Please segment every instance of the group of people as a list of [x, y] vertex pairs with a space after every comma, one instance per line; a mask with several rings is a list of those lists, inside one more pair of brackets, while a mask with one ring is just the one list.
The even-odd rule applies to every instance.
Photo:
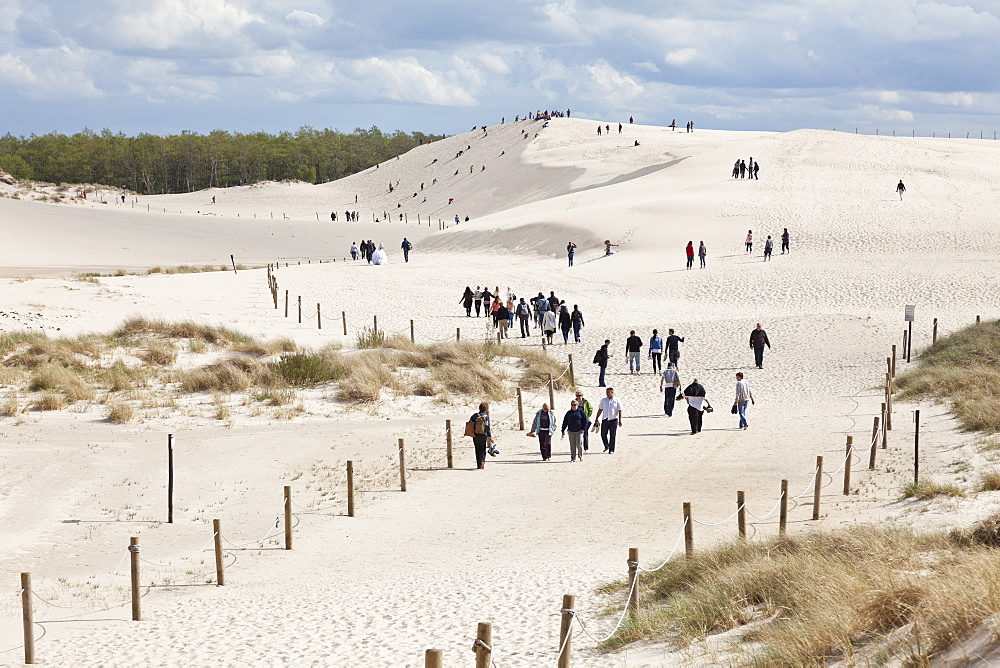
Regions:
[[759, 171], [759, 163], [754, 161], [751, 155], [749, 159], [749, 165], [741, 159], [737, 159], [732, 170], [732, 178], [745, 178], [759, 180], [757, 174]]
[[585, 452], [589, 451], [589, 432], [600, 432], [605, 453], [615, 454], [617, 429], [623, 422], [623, 408], [619, 399], [615, 397], [614, 388], [606, 388], [605, 397], [599, 401], [596, 416], [592, 406], [584, 396], [582, 390], [577, 390], [575, 397], [560, 422], [555, 412], [549, 407], [548, 403], [544, 403], [534, 416], [528, 436], [538, 438], [540, 456], [542, 461], [551, 461], [552, 453], [552, 438], [558, 430], [565, 439], [568, 431], [571, 462], [582, 461]]
[[[662, 358], [666, 349], [669, 364], [676, 368], [679, 364], [680, 354], [679, 345], [685, 341], [684, 337], [678, 336], [673, 328], [669, 328], [666, 338], [662, 337], [657, 329], [653, 329], [648, 344], [647, 359], [651, 361], [652, 370], [654, 374], [662, 370]], [[630, 375], [641, 375], [641, 354], [644, 343], [641, 337], [636, 334], [635, 330], [631, 330], [625, 344], [625, 353], [628, 363]], [[599, 386], [604, 388], [606, 370], [613, 354], [609, 352], [610, 340], [606, 339], [604, 343], [596, 353], [593, 362], [599, 366]]]
[[[685, 252], [687, 260], [686, 269], [692, 269], [694, 260], [695, 250], [693, 245], [693, 241], [689, 241], [685, 249]], [[707, 248], [704, 241], [700, 241], [697, 251], [700, 263], [700, 268], [706, 268]]]
[[[358, 222], [359, 218], [359, 212], [355, 211], [344, 211], [344, 220], [347, 222]], [[331, 212], [330, 216], [332, 222], [337, 222], [338, 217], [336, 212]]]
[[542, 292], [529, 299], [517, 296], [508, 285], [506, 293], [502, 293], [497, 285], [492, 292], [488, 287], [478, 286], [474, 290], [468, 285], [459, 300], [465, 309], [467, 317], [473, 317], [472, 313], [475, 309], [475, 317], [491, 317], [502, 338], [507, 338], [516, 318], [519, 322], [521, 338], [528, 338], [531, 334], [532, 325], [541, 330], [545, 344], [552, 344], [556, 332], [562, 330], [564, 345], [568, 344], [571, 330], [576, 343], [580, 343], [582, 330], [585, 324], [582, 311], [574, 304], [571, 312], [565, 300], [560, 300], [552, 290], [547, 298]]
[[352, 242], [350, 249], [350, 253], [353, 260], [357, 260], [359, 256], [370, 264], [379, 265], [387, 264], [388, 258], [383, 246], [380, 242], [377, 244], [371, 240], [362, 240], [360, 246]]
[[[774, 241], [771, 235], [767, 235], [764, 244], [763, 252], [764, 254], [764, 261], [770, 261], [773, 251]], [[786, 226], [780, 236], [781, 242], [781, 254], [789, 253], [790, 234]], [[749, 255], [753, 253], [753, 231], [749, 229], [745, 241], [745, 253]]]

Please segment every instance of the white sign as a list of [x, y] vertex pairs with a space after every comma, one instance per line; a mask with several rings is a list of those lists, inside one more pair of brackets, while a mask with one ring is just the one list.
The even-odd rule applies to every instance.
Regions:
[[905, 305], [905, 316], [904, 320], [908, 322], [913, 322], [915, 319], [914, 315], [915, 309], [915, 305]]

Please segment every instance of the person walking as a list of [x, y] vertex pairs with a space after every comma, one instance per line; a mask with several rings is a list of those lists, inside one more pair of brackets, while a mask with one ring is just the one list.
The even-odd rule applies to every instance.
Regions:
[[543, 321], [542, 328], [545, 340], [548, 344], [553, 344], [553, 336], [558, 327], [558, 317], [556, 312], [556, 308], [553, 304], [543, 315]]
[[617, 429], [622, 425], [622, 404], [614, 395], [614, 389], [609, 387], [606, 391], [606, 396], [600, 401], [593, 428], [594, 431], [600, 430], [605, 452], [611, 454], [615, 453]]
[[759, 180], [757, 175], [759, 171], [759, 162], [754, 162], [752, 172], [752, 178], [755, 180]]
[[463, 295], [460, 300], [465, 308], [467, 317], [471, 317], [471, 312], [474, 299], [474, 293], [469, 286], [467, 286]]
[[773, 250], [773, 240], [771, 236], [772, 235], [768, 235], [765, 242], [764, 249], [764, 261], [770, 261]]
[[489, 406], [487, 402], [482, 402], [479, 406], [479, 410], [471, 416], [469, 421], [472, 425], [473, 437], [477, 469], [484, 469], [488, 449], [493, 445], [494, 441], [492, 434], [489, 413]]
[[734, 164], [732, 172], [732, 176], [734, 179], [738, 178], [740, 161], [741, 160], [737, 159]]
[[749, 427], [748, 423], [746, 419], [746, 411], [748, 403], [755, 404], [749, 384], [744, 378], [743, 372], [737, 372], [736, 377], [735, 398], [733, 406], [739, 417], [739, 428], [745, 430]]
[[689, 240], [685, 250], [686, 257], [687, 261], [686, 268], [689, 270], [693, 268], [693, 264], [695, 252], [693, 246], [693, 242]]
[[536, 325], [540, 328], [543, 326], [544, 314], [548, 309], [549, 305], [542, 292], [539, 292], [534, 301]]
[[683, 395], [688, 405], [687, 409], [692, 436], [702, 431], [703, 419], [703, 414], [706, 409], [711, 409], [711, 406], [706, 397], [706, 389], [695, 379], [688, 387], [683, 390]]
[[501, 302], [494, 302], [499, 304], [495, 312], [496, 318], [496, 324], [499, 328], [500, 339], [508, 338], [508, 330], [510, 323], [510, 313], [507, 307]]
[[599, 387], [605, 387], [605, 376], [606, 370], [609, 360], [613, 355], [607, 350], [611, 341], [606, 339], [603, 345], [595, 354], [593, 362], [599, 365]]
[[526, 436], [533, 437], [537, 436], [542, 461], [550, 461], [551, 457], [551, 439], [556, 430], [556, 417], [553, 411], [550, 410], [547, 403], [543, 403], [541, 409], [537, 411], [530, 431]]
[[668, 362], [667, 368], [662, 371], [660, 382], [660, 392], [664, 392], [664, 412], [668, 417], [672, 417], [677, 394], [681, 386], [681, 382], [677, 370], [672, 362]]
[[700, 268], [706, 268], [706, 264], [707, 248], [704, 242], [700, 240], [699, 244], [698, 255], [700, 264]]
[[658, 335], [658, 330], [654, 329], [651, 337], [649, 341], [648, 357], [652, 363], [652, 370], [654, 374], [658, 371], [662, 370], [662, 353], [664, 346], [663, 338]]
[[627, 339], [625, 349], [628, 360], [630, 375], [641, 375], [641, 361], [640, 352], [643, 344], [641, 338], [636, 335], [635, 330], [631, 330], [630, 335]]
[[571, 267], [573, 266], [575, 252], [577, 245], [571, 241], [567, 245], [568, 266]]
[[350, 248], [350, 253], [352, 257], [352, 260], [357, 260], [359, 252], [358, 246], [353, 241]]
[[752, 254], [753, 239], [752, 230], [748, 230], [748, 233], [745, 242], [746, 250], [746, 254]]
[[476, 313], [476, 317], [479, 318], [481, 313], [482, 304], [483, 298], [483, 293], [479, 285], [474, 292], [474, 305]]
[[561, 433], [564, 438], [568, 429], [570, 438], [570, 448], [571, 462], [575, 462], [579, 458], [582, 462], [583, 454], [583, 438], [587, 430], [588, 419], [578, 400], [572, 400], [570, 409], [565, 414], [561, 426]]
[[575, 343], [579, 344], [581, 341], [581, 329], [585, 326], [582, 312], [579, 310], [578, 305], [574, 305], [572, 313], [570, 314], [573, 331], [574, 333]]
[[781, 254], [789, 253], [789, 243], [790, 237], [787, 226], [783, 231], [781, 238]]
[[[493, 294], [489, 291], [488, 287], [484, 287], [482, 292], [483, 308], [483, 313], [484, 317], [491, 317], [492, 313], [492, 304]], [[477, 310], [477, 317], [478, 315], [478, 308]]]
[[750, 348], [753, 349], [755, 357], [755, 364], [757, 369], [762, 369], [763, 357], [765, 344], [768, 348], [772, 347], [766, 333], [762, 328], [761, 323], [757, 323], [755, 329], [750, 333], [749, 344]]
[[680, 355], [679, 350], [679, 343], [686, 341], [683, 337], [676, 335], [674, 329], [670, 328], [668, 331], [668, 336], [666, 340], [666, 345], [668, 353], [668, 360], [677, 368], [679, 368], [679, 359]]
[[559, 320], [559, 325], [564, 341], [564, 345], [568, 345], [569, 332], [572, 328], [572, 321], [571, 316], [565, 304], [560, 307]]
[[745, 161], [741, 160], [740, 161], [739, 169], [740, 173], [740, 177], [741, 179], [745, 178], [746, 169], [746, 165]]
[[404, 260], [407, 264], [410, 250], [412, 250], [412, 244], [405, 236], [401, 245], [401, 249], [403, 250]]
[[520, 327], [521, 338], [527, 338], [530, 334], [530, 325], [531, 309], [529, 305], [522, 296], [516, 307], [516, 314], [518, 318]]
[[585, 414], [587, 421], [583, 436], [583, 451], [589, 451], [589, 430], [591, 426], [591, 418], [593, 414], [593, 408], [589, 401], [584, 396], [582, 390], [576, 390], [576, 400]]
[[902, 180], [900, 180], [896, 188], [896, 190], [899, 195], [901, 202], [903, 198], [903, 194], [906, 190]]

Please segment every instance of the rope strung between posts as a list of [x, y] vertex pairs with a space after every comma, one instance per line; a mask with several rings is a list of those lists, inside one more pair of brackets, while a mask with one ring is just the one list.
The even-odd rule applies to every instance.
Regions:
[[724, 524], [728, 522], [738, 515], [741, 510], [745, 509], [745, 503], [740, 504], [735, 512], [723, 520], [718, 522], [711, 523], [707, 522], [703, 522], [699, 520], [692, 518], [695, 524], [709, 527], [718, 526]]
[[644, 572], [654, 572], [663, 568], [673, 557], [679, 546], [684, 534], [684, 530], [687, 526], [688, 518], [685, 518], [680, 531], [679, 531], [678, 536], [672, 549], [665, 560], [658, 566], [652, 569], [645, 569], [638, 565], [638, 570]]
[[[100, 591], [110, 583], [112, 578], [116, 576], [118, 572], [125, 560], [129, 556], [129, 552], [125, 550], [120, 560], [114, 569], [109, 574], [107, 578], [99, 585], [93, 588], [92, 593], [78, 602], [85, 603], [95, 598]], [[76, 609], [80, 607], [79, 605], [71, 606], [63, 606], [55, 604], [41, 597], [34, 590], [31, 594], [51, 607], [66, 609]]]
[[[546, 389], [549, 385], [549, 381], [546, 380], [535, 392], [534, 394], [525, 401], [522, 396], [522, 408], [525, 403], [530, 403], [540, 395], [542, 391]], [[505, 422], [514, 416], [517, 412], [516, 406], [513, 411], [505, 417], [498, 420], [495, 422], [498, 424]], [[552, 379], [553, 384], [568, 373], [569, 367], [568, 362], [567, 365], [560, 376]]]
[[768, 513], [762, 516], [758, 516], [748, 509], [747, 508], [747, 512], [753, 517], [759, 520], [764, 520], [771, 516], [779, 507], [781, 503], [781, 497], [779, 494], [779, 499]]
[[281, 518], [281, 515], [277, 515], [272, 525], [270, 525], [264, 537], [256, 541], [240, 544], [235, 544], [223, 535], [223, 540], [235, 549], [243, 550], [252, 549], [247, 546], [258, 545], [271, 538], [280, 534], [280, 532], [272, 534], [271, 531], [279, 526]]
[[377, 474], [369, 478], [360, 478], [358, 482], [368, 482], [373, 481], [381, 476], [385, 473], [390, 470], [393, 465], [395, 461], [399, 456], [403, 448], [399, 448], [395, 454], [391, 459], [387, 467]]
[[809, 482], [806, 487], [804, 492], [798, 495], [790, 497], [792, 499], [798, 499], [809, 494], [813, 493], [814, 489], [814, 483], [819, 472], [819, 466], [815, 467], [813, 475], [811, 477]]

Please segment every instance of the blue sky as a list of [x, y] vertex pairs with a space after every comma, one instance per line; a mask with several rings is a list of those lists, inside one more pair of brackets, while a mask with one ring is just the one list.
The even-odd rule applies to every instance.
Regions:
[[712, 0], [688, 3], [656, 1], [398, 0], [89, 0], [0, 0], [0, 131], [21, 134], [108, 128], [131, 134], [141, 132], [293, 130], [302, 125], [345, 130], [366, 126], [451, 134], [541, 108], [571, 108], [575, 116], [659, 124], [694, 120], [697, 126], [730, 129], [788, 130], [808, 127], [938, 135], [1000, 130], [1000, 2], [996, 0], [799, 0]]

